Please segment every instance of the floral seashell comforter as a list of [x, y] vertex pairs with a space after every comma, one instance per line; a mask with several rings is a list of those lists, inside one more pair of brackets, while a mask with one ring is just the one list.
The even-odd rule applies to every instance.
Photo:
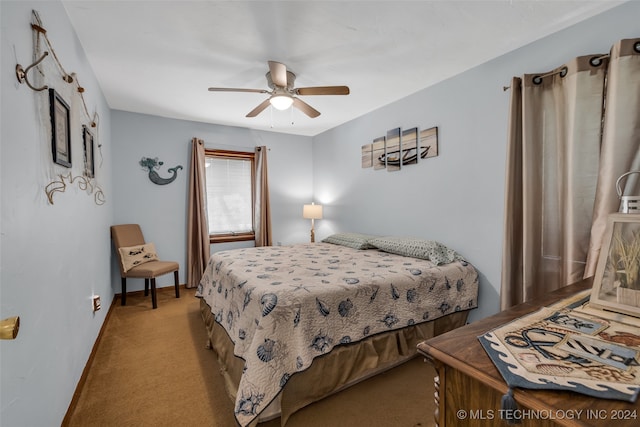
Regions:
[[478, 277], [476, 269], [464, 259], [436, 267], [431, 261], [390, 254], [374, 249], [362, 250], [326, 243], [239, 249], [219, 252], [212, 254], [195, 296], [203, 298], [211, 308], [216, 320], [228, 333], [235, 346], [234, 354], [246, 361], [235, 404], [235, 416], [241, 426], [246, 426], [260, 414], [279, 393], [292, 375], [309, 367], [315, 358], [329, 352], [336, 346], [356, 342], [372, 335], [432, 320], [456, 311], [471, 309], [477, 307]]

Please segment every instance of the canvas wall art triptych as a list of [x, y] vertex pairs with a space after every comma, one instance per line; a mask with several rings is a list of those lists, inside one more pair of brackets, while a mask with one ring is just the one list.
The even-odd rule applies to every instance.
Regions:
[[362, 146], [362, 168], [385, 169], [389, 171], [399, 171], [404, 166], [416, 164], [423, 159], [438, 156], [438, 128], [434, 127], [420, 131], [417, 127], [405, 130], [398, 128], [389, 130], [386, 135], [374, 139], [372, 143]]

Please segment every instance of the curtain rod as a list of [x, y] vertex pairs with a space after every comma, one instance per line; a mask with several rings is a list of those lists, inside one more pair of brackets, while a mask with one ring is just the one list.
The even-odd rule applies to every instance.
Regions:
[[[229, 150], [242, 151], [244, 150], [253, 152], [259, 145], [249, 146], [244, 146], [224, 144], [214, 143], [207, 143], [205, 140], [204, 144], [205, 148], [210, 149], [216, 149]], [[266, 149], [270, 152], [270, 147]]]
[[[546, 77], [558, 74], [563, 74], [562, 77], [566, 74], [568, 70], [566, 66], [558, 69], [541, 75], [536, 75], [534, 78], [534, 83], [538, 84], [542, 83], [542, 79]], [[596, 66], [600, 65], [600, 61], [604, 58], [610, 57], [609, 53], [596, 56], [592, 57], [589, 61], [592, 66]], [[506, 91], [510, 89], [510, 86], [503, 86], [503, 91]]]

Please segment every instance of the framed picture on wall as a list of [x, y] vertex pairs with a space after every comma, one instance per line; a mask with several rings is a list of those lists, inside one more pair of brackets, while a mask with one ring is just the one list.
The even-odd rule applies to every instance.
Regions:
[[84, 175], [90, 178], [94, 178], [95, 174], [94, 163], [94, 138], [92, 134], [89, 130], [87, 126], [83, 126], [83, 137], [84, 159]]
[[401, 128], [395, 128], [387, 131], [386, 141], [385, 160], [387, 167], [387, 171], [397, 171], [401, 169]]
[[372, 144], [366, 144], [361, 147], [362, 159], [362, 168], [369, 168], [373, 166], [373, 148]]
[[431, 128], [420, 131], [419, 145], [418, 149], [420, 158], [424, 159], [427, 158], [438, 156], [438, 127], [433, 127]]
[[402, 165], [416, 164], [418, 161], [418, 129], [415, 127], [410, 129], [402, 131], [402, 138], [401, 142], [402, 146]]
[[384, 136], [373, 139], [372, 147], [373, 165], [374, 170], [383, 169], [386, 167], [385, 156], [385, 148], [386, 142]]
[[50, 113], [52, 132], [52, 151], [54, 164], [55, 163], [65, 167], [72, 167], [71, 148], [70, 119], [70, 110], [69, 106], [57, 92], [52, 87], [49, 89]]

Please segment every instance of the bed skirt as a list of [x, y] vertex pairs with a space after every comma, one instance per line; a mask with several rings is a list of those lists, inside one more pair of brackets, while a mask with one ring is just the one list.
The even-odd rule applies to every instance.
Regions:
[[[335, 347], [330, 353], [316, 358], [309, 368], [292, 376], [280, 394], [259, 417], [256, 421], [263, 422], [280, 416], [283, 427], [292, 414], [310, 404], [366, 379], [397, 366], [418, 355], [416, 348], [417, 343], [464, 325], [469, 311], [459, 311], [428, 322], [401, 329], [375, 335], [355, 343]], [[208, 332], [209, 344], [217, 357], [229, 396], [234, 403], [236, 399], [237, 389], [243, 371], [244, 361], [233, 354], [234, 346], [224, 328], [217, 323], [208, 304], [201, 298], [200, 303], [201, 313]]]

